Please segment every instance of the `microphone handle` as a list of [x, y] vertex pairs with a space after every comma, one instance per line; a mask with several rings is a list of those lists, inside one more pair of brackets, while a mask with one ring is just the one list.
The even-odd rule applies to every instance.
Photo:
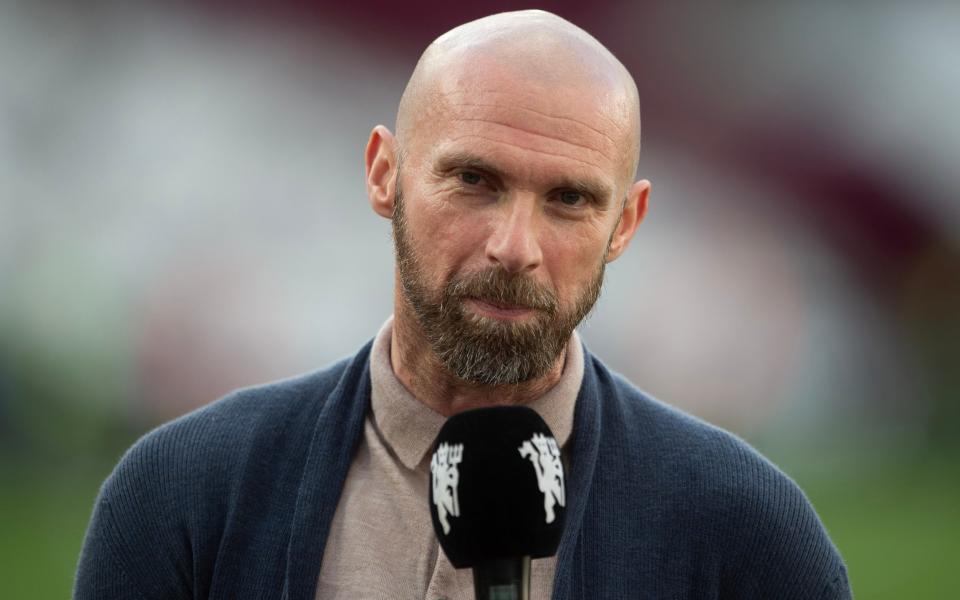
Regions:
[[491, 560], [473, 567], [473, 575], [476, 600], [530, 600], [530, 572], [531, 556], [524, 556]]

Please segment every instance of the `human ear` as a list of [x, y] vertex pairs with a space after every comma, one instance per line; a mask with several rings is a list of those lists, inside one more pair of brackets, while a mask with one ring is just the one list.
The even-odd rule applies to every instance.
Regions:
[[647, 211], [648, 201], [651, 185], [648, 180], [639, 180], [630, 186], [619, 221], [612, 235], [608, 252], [605, 258], [606, 263], [612, 262], [624, 252]]
[[388, 219], [392, 219], [394, 211], [397, 170], [397, 159], [395, 151], [395, 139], [392, 133], [383, 125], [377, 125], [372, 131], [365, 151], [366, 185], [368, 196], [371, 206], [376, 213]]

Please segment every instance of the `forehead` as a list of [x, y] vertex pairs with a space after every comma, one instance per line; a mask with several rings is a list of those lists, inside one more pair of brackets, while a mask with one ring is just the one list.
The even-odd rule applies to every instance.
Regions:
[[625, 163], [629, 163], [630, 128], [628, 99], [619, 97], [607, 82], [573, 81], [547, 76], [532, 80], [504, 70], [474, 65], [475, 70], [467, 69], [445, 78], [435, 89], [418, 125], [418, 140], [424, 147], [426, 159], [439, 153], [462, 152], [493, 153], [516, 167], [542, 168], [551, 165], [619, 182], [626, 173]]

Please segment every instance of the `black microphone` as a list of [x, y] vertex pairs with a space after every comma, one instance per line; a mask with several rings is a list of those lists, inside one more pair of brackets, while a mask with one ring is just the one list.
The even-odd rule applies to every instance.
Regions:
[[554, 555], [559, 545], [565, 517], [566, 494], [563, 466], [558, 445], [548, 426], [534, 410], [520, 406], [500, 406], [465, 411], [449, 418], [438, 435], [431, 460], [430, 509], [435, 532], [446, 555], [455, 568], [473, 568], [476, 600], [529, 600], [530, 560]]

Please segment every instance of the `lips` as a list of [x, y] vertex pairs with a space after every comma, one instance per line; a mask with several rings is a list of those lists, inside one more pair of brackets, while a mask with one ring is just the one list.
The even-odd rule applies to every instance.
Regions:
[[476, 298], [471, 297], [466, 299], [473, 305], [475, 310], [495, 316], [500, 317], [516, 317], [528, 314], [536, 309], [527, 306], [504, 303], [501, 301]]
[[533, 307], [521, 305], [506, 303], [500, 301], [482, 298], [471, 298], [474, 300], [494, 307], [503, 310], [522, 310], [533, 309]]

